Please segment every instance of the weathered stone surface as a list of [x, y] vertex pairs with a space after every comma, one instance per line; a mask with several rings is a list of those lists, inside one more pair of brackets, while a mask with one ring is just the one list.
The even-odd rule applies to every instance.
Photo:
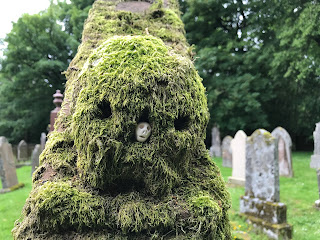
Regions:
[[210, 156], [213, 157], [221, 157], [221, 143], [220, 132], [218, 128], [217, 127], [213, 127], [212, 130], [212, 140], [210, 150]]
[[42, 131], [40, 139], [41, 151], [43, 151], [45, 147], [46, 141], [46, 137], [47, 137], [45, 133], [43, 132]]
[[257, 129], [251, 136], [247, 138], [246, 151], [246, 171], [245, 196], [240, 197], [240, 213], [250, 220], [254, 227], [262, 231], [273, 239], [291, 239], [292, 235], [292, 226], [286, 223], [286, 206], [284, 203], [280, 203], [278, 156], [278, 139], [272, 136], [270, 133], [263, 129]]
[[316, 128], [314, 132], [313, 131], [314, 143], [314, 153], [311, 157], [310, 168], [316, 168], [314, 169], [320, 168], [320, 122], [318, 123], [316, 123]]
[[279, 201], [279, 180], [278, 157], [277, 140], [267, 131], [262, 129], [258, 129], [247, 139], [246, 152], [246, 174], [245, 195], [259, 198], [263, 200], [275, 202]]
[[233, 138], [231, 136], [227, 136], [223, 139], [222, 144], [222, 165], [225, 167], [231, 167], [232, 169], [232, 157], [231, 142]]
[[12, 151], [12, 147], [9, 143], [6, 138], [2, 136], [1, 138], [0, 136], [0, 175], [3, 189], [10, 188], [18, 184], [18, 180], [17, 178], [16, 171], [13, 154]]
[[293, 177], [292, 158], [291, 152], [292, 142], [291, 138], [289, 134], [285, 129], [281, 127], [277, 127], [272, 131], [271, 135], [277, 139], [278, 139], [278, 154], [279, 168], [279, 172], [280, 176]]
[[236, 133], [236, 134], [234, 138], [231, 142], [232, 156], [232, 177], [229, 177], [229, 182], [236, 185], [240, 185], [244, 186], [245, 182], [245, 175], [246, 155], [246, 142], [247, 136], [244, 131], [240, 130]]
[[32, 153], [32, 168], [31, 175], [39, 165], [39, 157], [42, 151], [41, 146], [40, 144], [36, 144], [34, 149]]
[[28, 147], [27, 143], [23, 140], [21, 140], [18, 145], [17, 156], [17, 158], [18, 162], [23, 161], [29, 160], [28, 159]]

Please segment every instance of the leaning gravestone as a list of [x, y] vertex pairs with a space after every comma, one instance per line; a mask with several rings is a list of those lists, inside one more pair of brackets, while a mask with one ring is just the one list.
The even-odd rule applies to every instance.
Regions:
[[217, 127], [213, 127], [211, 137], [212, 135], [212, 140], [211, 144], [212, 144], [210, 148], [210, 156], [215, 157], [221, 157], [221, 146], [220, 133], [218, 128]]
[[236, 133], [236, 134], [234, 138], [231, 142], [232, 158], [232, 175], [233, 176], [229, 177], [229, 182], [236, 185], [243, 186], [245, 185], [245, 175], [246, 155], [246, 142], [247, 136], [244, 131], [240, 130]]
[[17, 152], [17, 157], [18, 155], [17, 159], [19, 163], [20, 162], [28, 160], [28, 147], [27, 143], [23, 140], [21, 140], [18, 145]]
[[1, 136], [0, 139], [0, 175], [3, 189], [0, 192], [5, 192], [9, 189], [18, 185], [18, 180], [17, 178], [15, 164], [12, 150], [12, 146], [9, 143], [5, 137]]
[[293, 172], [292, 161], [291, 152], [292, 142], [291, 138], [289, 134], [285, 129], [281, 127], [278, 127], [273, 130], [271, 134], [274, 138], [278, 139], [278, 152], [279, 170], [280, 176], [293, 177]]
[[39, 157], [42, 151], [41, 149], [41, 145], [40, 144], [36, 144], [34, 150], [32, 152], [32, 166], [31, 175], [39, 165]]
[[320, 168], [320, 122], [318, 123], [316, 123], [316, 128], [314, 132], [313, 131], [314, 143], [314, 153], [311, 157], [310, 168], [314, 168], [316, 169]]
[[245, 195], [240, 198], [240, 211], [257, 229], [261, 230], [271, 238], [274, 239], [292, 239], [292, 226], [286, 223], [286, 205], [280, 202], [279, 177], [277, 143], [277, 139], [273, 137], [270, 133], [263, 129], [258, 129], [247, 139], [246, 152], [246, 172]]
[[[33, 188], [24, 208], [22, 221], [16, 223], [13, 233], [16, 239], [171, 239], [231, 239], [228, 211], [230, 204], [229, 194], [217, 166], [211, 159], [204, 143], [205, 131], [209, 119], [204, 88], [189, 56], [182, 22], [178, 16], [179, 10], [177, 1], [153, 2], [126, 2], [98, 0], [94, 3], [84, 27], [83, 41], [67, 72], [67, 81], [64, 101], [55, 124], [55, 130], [51, 132], [44, 151], [40, 156], [40, 165], [33, 175]], [[136, 12], [142, 5], [146, 7], [144, 11]]]
[[223, 139], [222, 144], [222, 166], [227, 167], [233, 168], [232, 167], [232, 155], [231, 142], [233, 138], [231, 136], [227, 136]]

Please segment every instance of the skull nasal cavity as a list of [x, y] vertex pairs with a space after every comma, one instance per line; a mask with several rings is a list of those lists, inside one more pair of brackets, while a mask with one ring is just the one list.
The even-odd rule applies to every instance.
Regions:
[[189, 127], [190, 118], [187, 116], [179, 116], [174, 122], [174, 126], [176, 130], [180, 131], [185, 130]]
[[98, 117], [101, 119], [105, 119], [111, 117], [112, 113], [110, 105], [111, 104], [107, 101], [103, 101], [98, 104], [98, 109], [99, 109], [98, 113]]

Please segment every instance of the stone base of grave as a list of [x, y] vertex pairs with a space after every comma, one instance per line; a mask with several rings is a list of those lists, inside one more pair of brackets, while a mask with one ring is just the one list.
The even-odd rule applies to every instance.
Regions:
[[241, 186], [245, 186], [245, 179], [233, 177], [229, 177], [228, 180], [229, 183], [233, 185]]
[[219, 157], [223, 156], [221, 154], [221, 147], [217, 146], [211, 146], [210, 149], [210, 156], [213, 157]]
[[14, 191], [23, 187], [24, 187], [24, 184], [23, 183], [19, 183], [9, 188], [6, 188], [0, 189], [0, 194], [1, 194]]
[[286, 222], [286, 213], [287, 209], [285, 204], [278, 202], [271, 202], [265, 201], [260, 199], [247, 196], [242, 196], [240, 199], [240, 214], [246, 218], [253, 225], [255, 229], [264, 233], [271, 239], [278, 239], [287, 240], [292, 239], [292, 226]]
[[320, 155], [312, 155], [311, 157], [310, 168], [314, 168], [316, 169], [320, 168]]

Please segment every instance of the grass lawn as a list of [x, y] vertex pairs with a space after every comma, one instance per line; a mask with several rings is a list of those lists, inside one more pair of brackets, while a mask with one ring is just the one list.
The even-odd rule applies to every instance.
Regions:
[[[287, 222], [293, 225], [293, 239], [298, 240], [316, 240], [320, 239], [320, 211], [316, 210], [313, 206], [315, 200], [319, 199], [316, 172], [314, 169], [310, 169], [309, 166], [311, 153], [299, 152], [295, 152], [293, 155], [294, 178], [280, 178], [280, 200], [287, 205]], [[15, 220], [20, 217], [22, 208], [31, 189], [31, 167], [28, 166], [17, 169], [19, 182], [25, 183], [25, 187], [9, 193], [4, 194], [0, 194], [0, 240], [12, 239], [11, 232]], [[265, 240], [268, 239], [263, 235], [259, 235], [255, 234], [251, 226], [246, 223], [244, 219], [239, 216], [239, 197], [244, 194], [244, 187], [228, 187], [232, 198], [232, 208], [230, 211], [230, 219], [235, 239]], [[231, 175], [232, 169], [223, 167], [221, 158], [214, 159], [218, 165], [225, 180]], [[2, 187], [0, 182], [0, 189]]]

